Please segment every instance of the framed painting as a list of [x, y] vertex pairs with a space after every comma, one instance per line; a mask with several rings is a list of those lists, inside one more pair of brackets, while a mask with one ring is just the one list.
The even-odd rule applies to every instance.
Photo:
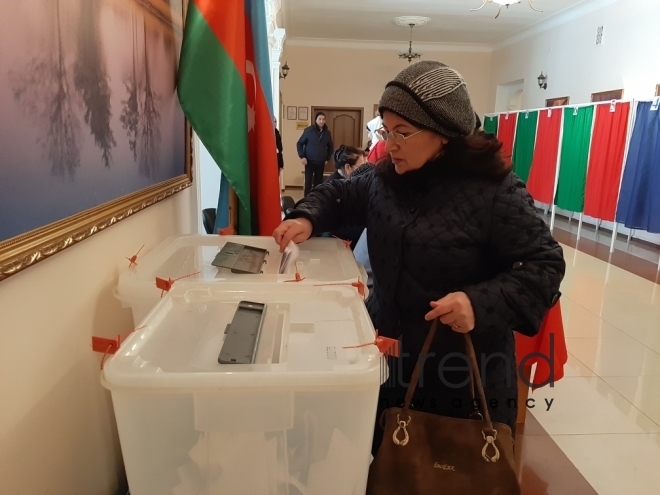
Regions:
[[655, 96], [658, 97], [660, 96], [660, 84], [658, 84], [657, 86], [656, 84]]
[[186, 0], [24, 0], [13, 5], [12, 15], [0, 19], [0, 141], [0, 281], [31, 266], [190, 186], [192, 182], [191, 130], [178, 103], [176, 88], [176, 74], [182, 38]]
[[563, 106], [568, 105], [570, 101], [570, 97], [566, 96], [568, 97], [561, 97], [546, 99], [546, 107], [550, 107]]
[[623, 88], [618, 90], [614, 90], [594, 93], [591, 94], [591, 102], [608, 102], [614, 100], [623, 100]]
[[307, 107], [298, 107], [298, 114], [297, 119], [301, 121], [306, 121], [306, 123], [309, 119], [309, 113], [308, 115], [309, 108]]
[[379, 114], [378, 107], [379, 109], [379, 104], [374, 104], [373, 109], [373, 118], [376, 118]]

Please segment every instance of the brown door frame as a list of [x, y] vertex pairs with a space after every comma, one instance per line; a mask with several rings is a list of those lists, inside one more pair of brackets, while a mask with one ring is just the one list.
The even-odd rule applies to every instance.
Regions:
[[[311, 113], [310, 117], [313, 119], [317, 111], [322, 111], [326, 110], [331, 111], [360, 111], [360, 129], [359, 140], [360, 142], [358, 147], [362, 147], [364, 136], [363, 137], [364, 129], [364, 107], [341, 107], [323, 106], [317, 105], [319, 106], [311, 106]], [[312, 120], [311, 122], [312, 126], [316, 121]]]

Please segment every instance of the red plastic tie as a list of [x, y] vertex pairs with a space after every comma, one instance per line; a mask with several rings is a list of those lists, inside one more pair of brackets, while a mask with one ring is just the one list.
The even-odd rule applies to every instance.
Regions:
[[315, 287], [324, 286], [351, 286], [356, 288], [360, 296], [365, 300], [365, 286], [363, 282], [359, 278], [357, 282], [347, 283], [340, 283], [320, 284], [314, 285]]
[[129, 260], [129, 268], [130, 268], [134, 265], [138, 266], [137, 265], [137, 259], [139, 254], [144, 247], [145, 245], [143, 244], [142, 246], [135, 255], [131, 256], [130, 258], [126, 257], [127, 260]]
[[198, 272], [187, 275], [174, 279], [168, 278], [167, 280], [157, 277], [155, 279], [156, 287], [162, 290], [161, 295], [162, 299], [164, 292], [169, 292], [175, 282], [179, 280], [197, 275], [202, 272], [198, 271]]
[[348, 241], [340, 238], [336, 236], [332, 236], [340, 240], [344, 243], [345, 247], [350, 249], [351, 243], [351, 241]]
[[302, 277], [301, 276], [299, 272], [296, 264], [296, 268], [295, 279], [293, 280], [287, 280], [283, 282], [300, 282], [306, 279]]
[[376, 330], [376, 339], [372, 342], [367, 343], [354, 346], [346, 346], [342, 347], [343, 349], [360, 348], [372, 345], [376, 345], [380, 353], [389, 356], [398, 357], [399, 354], [398, 349], [398, 340], [393, 339], [385, 337], [378, 336], [378, 330]]
[[112, 339], [92, 336], [92, 350], [95, 352], [103, 352], [103, 357], [100, 366], [102, 371], [108, 355], [114, 355], [119, 349], [121, 345], [132, 333], [146, 327], [142, 326], [134, 329], [131, 331], [123, 335], [117, 335], [116, 339]]

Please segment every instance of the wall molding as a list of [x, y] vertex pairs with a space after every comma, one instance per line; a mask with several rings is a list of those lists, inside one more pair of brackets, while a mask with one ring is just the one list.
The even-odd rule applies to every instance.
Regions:
[[[325, 47], [330, 48], [388, 50], [401, 51], [408, 50], [407, 41], [391, 41], [340, 39], [288, 37], [286, 41], [286, 46], [315, 47]], [[438, 52], [473, 52], [488, 53], [492, 52], [492, 48], [486, 44], [441, 43], [417, 42], [413, 43], [414, 50]]]

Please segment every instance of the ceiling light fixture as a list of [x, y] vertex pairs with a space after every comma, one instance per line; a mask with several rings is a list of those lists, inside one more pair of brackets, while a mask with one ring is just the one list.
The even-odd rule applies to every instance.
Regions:
[[[478, 11], [482, 9], [487, 3], [495, 3], [499, 4], [499, 8], [496, 17], [495, 15], [496, 20], [500, 15], [502, 6], [506, 6], [508, 8], [511, 4], [521, 3], [521, 0], [482, 0], [482, 6], [476, 9], [470, 9], [470, 11]], [[533, 0], [528, 0], [530, 7], [535, 11], [540, 12], [544, 11], [535, 8], [533, 4]]]
[[412, 50], [412, 31], [415, 26], [419, 26], [427, 24], [430, 20], [430, 18], [413, 16], [402, 16], [394, 19], [395, 24], [402, 26], [410, 26], [410, 38], [408, 51], [400, 51], [398, 55], [402, 59], [407, 59], [410, 64], [413, 59], [421, 58], [422, 54], [423, 53]]

